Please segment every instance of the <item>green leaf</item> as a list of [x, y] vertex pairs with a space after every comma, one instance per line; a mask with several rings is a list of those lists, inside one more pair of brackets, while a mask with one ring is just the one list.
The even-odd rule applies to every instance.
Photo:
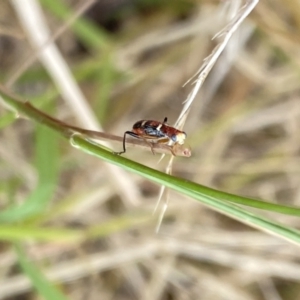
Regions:
[[26, 275], [28, 276], [36, 290], [38, 291], [40, 295], [49, 300], [67, 300], [64, 294], [49, 282], [42, 272], [35, 266], [35, 264], [28, 259], [22, 247], [19, 243], [15, 243], [15, 249], [18, 259], [19, 263], [23, 270]]

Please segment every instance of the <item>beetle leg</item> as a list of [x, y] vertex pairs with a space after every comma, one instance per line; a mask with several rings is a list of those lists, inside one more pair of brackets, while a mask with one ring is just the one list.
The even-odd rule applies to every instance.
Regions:
[[171, 152], [173, 156], [176, 156], [176, 153], [174, 151], [174, 147], [176, 144], [171, 147]]
[[140, 136], [131, 131], [127, 131], [124, 133], [123, 142], [123, 151], [119, 152], [112, 152], [115, 153], [113, 154], [120, 155], [126, 152], [126, 144], [125, 146], [126, 140], [126, 136], [127, 134], [131, 136], [136, 138], [140, 138]]
[[143, 141], [149, 145], [151, 149], [151, 151], [153, 154], [154, 156], [155, 154], [155, 152], [153, 147], [153, 143], [148, 141], [146, 140], [148, 139], [143, 138]]

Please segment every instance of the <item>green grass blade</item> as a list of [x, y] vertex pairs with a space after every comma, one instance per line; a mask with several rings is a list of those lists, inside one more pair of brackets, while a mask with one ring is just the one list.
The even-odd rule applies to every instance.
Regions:
[[[39, 184], [42, 185], [53, 186], [53, 190], [49, 193], [48, 197], [49, 199], [52, 195], [57, 182], [59, 170], [59, 148], [57, 134], [48, 128], [41, 125], [37, 125], [36, 132], [36, 141], [35, 145], [36, 149], [35, 154], [35, 164], [38, 172], [39, 180]], [[45, 203], [47, 200], [45, 198]]]
[[[107, 46], [108, 40], [108, 36], [96, 26], [91, 22], [82, 18], [75, 21], [71, 26], [76, 34], [83, 44], [85, 44], [89, 48], [96, 50], [100, 49]], [[64, 1], [58, 0], [41, 0], [41, 2], [44, 6], [58, 17], [64, 20], [68, 20], [72, 16], [73, 12], [66, 6]]]
[[55, 228], [43, 227], [39, 224], [41, 220], [36, 220], [30, 225], [0, 225], [0, 241], [26, 241], [30, 240], [43, 241], [53, 241], [60, 242], [60, 241], [72, 243], [78, 243], [91, 238], [102, 237], [109, 236], [117, 232], [145, 224], [154, 221], [151, 215], [139, 212], [138, 213], [122, 215], [88, 228], [80, 229], [71, 229]]
[[35, 288], [44, 299], [51, 300], [55, 299], [56, 300], [67, 300], [63, 293], [48, 281], [41, 271], [28, 259], [21, 245], [17, 243], [15, 245], [15, 249], [18, 259], [20, 265], [25, 273], [31, 281]]
[[88, 153], [99, 157], [104, 160], [136, 173], [148, 179], [189, 196], [223, 213], [255, 227], [258, 227], [264, 230], [280, 236], [293, 242], [300, 243], [300, 233], [293, 229], [271, 221], [246, 211], [229, 202], [235, 202], [251, 206], [280, 212], [287, 213], [294, 215], [300, 215], [300, 208], [288, 207], [265, 202], [222, 192], [199, 185], [195, 183], [166, 174], [120, 156], [117, 156], [95, 145], [88, 142], [80, 137], [75, 135], [72, 141], [72, 145]]
[[0, 130], [10, 125], [14, 122], [16, 118], [15, 114], [14, 114], [10, 112], [11, 113], [4, 114], [6, 115], [1, 116], [0, 121]]
[[36, 136], [36, 141], [35, 162], [39, 180], [38, 185], [34, 191], [26, 198], [22, 204], [15, 204], [0, 212], [0, 222], [13, 222], [18, 221], [20, 222], [37, 214], [43, 211], [47, 208], [47, 203], [51, 200], [57, 183], [59, 168], [59, 157], [57, 133], [42, 125], [37, 125]]
[[45, 184], [40, 186], [35, 190], [31, 194], [22, 204], [15, 204], [4, 210], [0, 212], [0, 222], [14, 222], [18, 221], [20, 222], [41, 212], [45, 210], [45, 202], [44, 204], [45, 199], [49, 199], [49, 195], [53, 192], [53, 185], [47, 185]]
[[130, 160], [122, 156], [118, 156], [83, 139], [78, 135], [74, 135], [72, 142], [73, 145], [92, 155], [99, 157], [104, 160], [129, 170], [149, 179], [183, 193], [187, 190], [191, 191], [195, 194], [204, 195], [221, 200], [240, 204], [265, 210], [272, 211], [290, 215], [300, 216], [300, 208], [292, 206], [288, 206], [271, 203], [259, 200], [237, 195], [224, 192], [198, 184], [190, 181], [166, 174], [157, 170], [147, 167], [146, 166]]
[[[120, 156], [114, 155], [111, 151], [106, 151], [98, 146], [83, 139], [78, 135], [73, 135], [71, 142], [73, 146], [95, 156], [99, 157], [103, 160], [114, 164], [136, 173], [157, 183], [166, 186], [200, 201], [208, 205], [225, 213], [229, 209], [228, 215], [236, 217], [232, 207], [235, 207], [235, 211], [238, 208], [231, 203], [231, 208], [229, 202], [232, 202], [270, 211], [275, 211], [280, 213], [299, 216], [300, 214], [300, 209], [296, 207], [280, 205], [231, 194], [213, 189], [182, 179], [160, 172]], [[263, 220], [263, 224], [262, 229], [270, 231], [279, 235], [282, 237], [299, 242], [299, 236], [298, 232], [292, 229], [262, 218], [253, 214], [251, 215], [247, 212], [240, 209], [241, 215], [238, 217], [240, 221], [258, 227], [257, 220]], [[42, 123], [56, 131], [67, 137], [65, 129], [60, 124], [60, 123], [45, 117], [42, 113], [16, 100], [4, 92], [6, 102], [14, 108], [31, 117], [38, 122]], [[221, 202], [224, 206], [225, 202], [227, 206], [220, 207]]]
[[72, 242], [73, 241], [77, 241], [84, 237], [84, 232], [79, 230], [56, 229], [52, 229], [40, 227], [32, 227], [21, 225], [16, 225], [12, 226], [8, 225], [0, 225], [0, 240], [7, 241], [23, 241], [31, 239], [43, 241], [62, 241], [66, 242], [68, 241]]
[[212, 197], [208, 197], [204, 195], [195, 194], [192, 192], [186, 192], [185, 194], [190, 196], [193, 198], [198, 200], [212, 208], [218, 211], [235, 219], [251, 226], [262, 230], [285, 239], [296, 244], [300, 244], [300, 231], [294, 229], [272, 221], [268, 219], [247, 211], [241, 208], [234, 204], [224, 202]]

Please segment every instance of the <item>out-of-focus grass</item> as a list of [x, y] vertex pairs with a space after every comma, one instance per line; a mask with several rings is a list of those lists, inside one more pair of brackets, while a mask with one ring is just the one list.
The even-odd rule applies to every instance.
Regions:
[[[12, 204], [12, 206], [0, 212], [0, 220], [3, 222], [21, 222], [44, 211], [47, 207], [49, 202], [53, 197], [57, 184], [59, 168], [59, 156], [58, 137], [54, 132], [42, 126], [37, 126], [35, 138], [35, 162], [38, 180], [38, 183], [35, 189], [22, 204]], [[49, 103], [48, 106], [50, 108]]]
[[[8, 224], [1, 224], [0, 235], [4, 241], [24, 241], [23, 247], [29, 251], [28, 257], [33, 257], [31, 265], [20, 247], [16, 252], [28, 276], [45, 297], [51, 297], [53, 291], [42, 288], [50, 285], [37, 271], [35, 259], [32, 253], [41, 251], [42, 260], [49, 266], [58, 265], [71, 257], [80, 257], [79, 253], [84, 252], [88, 260], [89, 253], [122, 248], [124, 253], [135, 243], [154, 243], [156, 239], [154, 233], [155, 224], [149, 225], [147, 217], [152, 210], [157, 196], [157, 189], [140, 177], [131, 177], [140, 193], [141, 206], [135, 214], [128, 215], [128, 211], [135, 210], [126, 203], [121, 203], [118, 190], [103, 171], [102, 163], [69, 147], [67, 143], [41, 126], [33, 129], [30, 122], [13, 124], [14, 114], [5, 112], [0, 117], [0, 131], [9, 132], [10, 140], [6, 135], [0, 145], [9, 152], [14, 153], [16, 145], [20, 146], [22, 155], [16, 157], [20, 163], [28, 162], [37, 179], [34, 187], [24, 180], [28, 174], [19, 175], [10, 170], [10, 162], [5, 160], [1, 164], [1, 205], [0, 220]], [[274, 153], [276, 146], [272, 139], [251, 140], [251, 130], [243, 133], [251, 146], [255, 143], [256, 149], [245, 146], [234, 140], [234, 130], [251, 113], [298, 95], [298, 86], [293, 72], [298, 72], [297, 52], [289, 43], [283, 43], [277, 34], [289, 38], [288, 27], [268, 17], [261, 19], [267, 8], [271, 15], [279, 12], [277, 5], [283, 5], [295, 18], [298, 14], [295, 6], [292, 11], [284, 4], [279, 1], [275, 4], [261, 3], [250, 17], [256, 25], [257, 34], [242, 52], [246, 57], [237, 57], [237, 63], [212, 101], [201, 118], [197, 114], [204, 93], [194, 107], [187, 121], [188, 143], [192, 145], [193, 155], [189, 160], [176, 159], [173, 171], [182, 177], [197, 182], [211, 178], [209, 185], [236, 193], [244, 193], [256, 197], [263, 196], [281, 204], [297, 204], [297, 187], [299, 180], [299, 172], [289, 173], [285, 169], [284, 160], [288, 158], [295, 162], [297, 157], [297, 120], [278, 122], [287, 133], [277, 141], [282, 147], [274, 159], [281, 166], [281, 176], [286, 179], [277, 184], [264, 164]], [[213, 43], [210, 39], [218, 29], [211, 23], [212, 33], [203, 26], [205, 34], [199, 33], [200, 39], [194, 36], [159, 47], [142, 50], [130, 61], [128, 73], [124, 74], [116, 59], [125, 48], [150, 33], [154, 33], [153, 43], [158, 36], [154, 34], [163, 27], [171, 31], [172, 25], [183, 24], [178, 19], [188, 20], [199, 13], [202, 21], [212, 8], [212, 4], [183, 1], [160, 1], [158, 8], [153, 3], [139, 15], [131, 12], [118, 35], [111, 35], [87, 19], [80, 18], [71, 27], [72, 36], [66, 33], [66, 39], [83, 44], [87, 51], [77, 57], [65, 50], [65, 56], [71, 66], [74, 75], [96, 113], [107, 129], [121, 135], [126, 130], [138, 119], [149, 118], [161, 119], [166, 115], [174, 121], [181, 108], [181, 103], [189, 91], [189, 86], [182, 90], [181, 86], [197, 68]], [[184, 274], [187, 281], [198, 291], [209, 291], [209, 286], [196, 285], [190, 278], [199, 278], [206, 283], [205, 270], [215, 279], [212, 290], [217, 292], [209, 299], [218, 299], [218, 286], [229, 285], [227, 291], [233, 291], [240, 296], [240, 287], [252, 299], [256, 299], [262, 288], [257, 286], [257, 276], [251, 271], [228, 265], [232, 272], [226, 272], [226, 281], [221, 279], [225, 268], [217, 259], [211, 264], [196, 251], [192, 255], [188, 253], [191, 241], [218, 249], [223, 242], [222, 250], [233, 254], [247, 265], [247, 257], [264, 257], [267, 265], [261, 266], [261, 278], [272, 281], [274, 276], [278, 276], [278, 291], [283, 292], [281, 283], [289, 280], [289, 268], [285, 267], [280, 276], [268, 268], [267, 255], [275, 256], [279, 262], [287, 262], [295, 267], [293, 258], [298, 259], [297, 249], [277, 241], [276, 248], [265, 234], [258, 235], [263, 241], [253, 240], [249, 243], [244, 242], [248, 234], [242, 224], [223, 218], [198, 204], [191, 202], [180, 194], [171, 193], [170, 212], [162, 229], [170, 228], [167, 234], [181, 241], [187, 250], [186, 257], [202, 271], [194, 274], [181, 267], [187, 263], [182, 260], [172, 267], [172, 277], [157, 278], [167, 263], [163, 253], [157, 253], [161, 261], [152, 256], [147, 260], [137, 263], [133, 256], [130, 268], [121, 265], [109, 276], [101, 270], [95, 285], [88, 285], [79, 279], [68, 287], [72, 290], [90, 291], [99, 297], [95, 286], [106, 286], [109, 293], [116, 292], [119, 297], [125, 286], [131, 293], [126, 299], [151, 297], [151, 291], [156, 290], [155, 280], [161, 282], [166, 292], [162, 299], [170, 298], [179, 299], [182, 291], [188, 292], [174, 274]], [[24, 72], [16, 84], [19, 93], [44, 111], [76, 125], [76, 121], [61, 101], [57, 92], [46, 73], [37, 65]], [[45, 12], [58, 23], [62, 25], [74, 11], [72, 4], [66, 5], [65, 1], [40, 0]], [[130, 151], [127, 156], [156, 168], [162, 168], [149, 153]], [[231, 141], [218, 158], [209, 156], [214, 141], [224, 137]], [[227, 102], [241, 90], [245, 81], [249, 86], [245, 96], [238, 104]], [[242, 175], [249, 165], [265, 169], [247, 176]], [[298, 227], [300, 221], [284, 219], [288, 227]], [[222, 275], [218, 278], [206, 268], [207, 264]], [[110, 190], [109, 196], [101, 198], [103, 186]], [[69, 252], [59, 248], [61, 241], [68, 245]], [[213, 238], [221, 227], [224, 231], [221, 238]], [[250, 289], [239, 278], [248, 277]], [[99, 190], [99, 195], [90, 200], [89, 194]], [[144, 281], [144, 268], [149, 277], [153, 282]], [[42, 252], [43, 247], [52, 254], [50, 258]], [[284, 248], [289, 253], [289, 257], [279, 253]], [[14, 266], [13, 261], [5, 270], [9, 272]], [[180, 11], [182, 5], [182, 13], [175, 21], [174, 16]], [[264, 81], [257, 79], [262, 74], [266, 77]], [[258, 72], [253, 73], [247, 62]], [[284, 197], [277, 197], [277, 189]], [[27, 239], [34, 249], [27, 247]], [[176, 294], [168, 286], [173, 284]], [[144, 211], [147, 222], [142, 221]], [[229, 236], [236, 240], [230, 244]], [[19, 144], [13, 143], [14, 139], [19, 139]], [[277, 52], [284, 53], [284, 60]], [[189, 11], [191, 6], [195, 7], [194, 12]], [[294, 27], [296, 37], [299, 29]], [[222, 170], [225, 165], [226, 169], [225, 176]], [[3, 77], [8, 80], [9, 72]], [[257, 132], [265, 131], [263, 126]], [[276, 213], [276, 219], [283, 219]], [[284, 75], [290, 80], [284, 81]], [[212, 171], [206, 171], [210, 166]]]
[[54, 288], [54, 286], [50, 284], [48, 280], [44, 277], [43, 273], [39, 271], [35, 265], [27, 258], [22, 246], [16, 243], [15, 245], [16, 253], [17, 253], [19, 262], [25, 274], [29, 277], [40, 294], [41, 295], [46, 299], [52, 299], [63, 300], [67, 299], [58, 289]]
[[[85, 19], [78, 19], [71, 25], [77, 37], [91, 50], [98, 51], [105, 49], [109, 46], [109, 38], [107, 34], [102, 30], [98, 27], [94, 26], [91, 22], [89, 22]], [[58, 0], [51, 1], [47, 0], [41, 0], [41, 3], [50, 11], [56, 16], [63, 20], [67, 21], [70, 17], [72, 15], [72, 11], [65, 5], [64, 1]]]
[[[97, 67], [94, 80], [100, 83], [97, 87], [95, 92], [93, 93], [94, 97], [91, 97], [91, 101], [95, 102], [96, 104], [94, 108], [100, 121], [104, 121], [107, 115], [108, 103], [111, 90], [115, 83], [114, 81], [116, 72], [113, 60], [112, 53], [114, 52], [112, 43], [110, 40], [108, 35], [101, 29], [85, 19], [77, 19], [71, 26], [79, 40], [84, 44], [91, 53], [94, 53], [93, 64], [89, 66], [93, 69], [96, 65]], [[48, 9], [57, 17], [66, 21], [72, 15], [72, 11], [67, 7], [63, 1], [57, 0], [54, 1], [42, 0], [42, 4]], [[90, 68], [86, 70], [90, 72]]]

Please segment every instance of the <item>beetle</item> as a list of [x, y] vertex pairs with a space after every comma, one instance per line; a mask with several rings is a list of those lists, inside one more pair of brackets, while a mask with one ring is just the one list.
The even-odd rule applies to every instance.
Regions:
[[[183, 145], [186, 138], [186, 133], [168, 125], [167, 122], [167, 118], [166, 116], [162, 122], [151, 120], [141, 120], [135, 123], [132, 128], [132, 131], [125, 131], [123, 139], [123, 151], [119, 152], [114, 152], [115, 154], [120, 155], [126, 152], [126, 134], [136, 138], [144, 139], [145, 141], [150, 140], [156, 140], [157, 143], [166, 143], [170, 141], [176, 144]], [[152, 149], [150, 150], [154, 153]]]

